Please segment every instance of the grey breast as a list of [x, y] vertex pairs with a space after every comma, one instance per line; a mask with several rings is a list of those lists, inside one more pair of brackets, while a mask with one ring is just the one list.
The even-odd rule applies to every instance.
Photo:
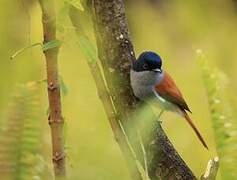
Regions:
[[154, 90], [155, 85], [157, 85], [162, 81], [163, 77], [163, 73], [160, 74], [152, 71], [147, 71], [137, 72], [133, 70], [131, 70], [130, 75], [131, 85], [135, 96], [142, 100], [146, 100], [146, 99], [155, 97]]

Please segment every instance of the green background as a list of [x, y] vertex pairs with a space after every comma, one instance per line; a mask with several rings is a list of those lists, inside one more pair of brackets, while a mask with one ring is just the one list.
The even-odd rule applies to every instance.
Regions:
[[[229, 79], [230, 92], [237, 91], [236, 75], [237, 59], [237, 10], [231, 0], [222, 1], [187, 0], [183, 1], [171, 1], [160, 4], [152, 4], [146, 1], [128, 1], [126, 8], [130, 31], [136, 54], [140, 53], [145, 50], [152, 50], [160, 54], [163, 59], [164, 69], [168, 71], [176, 81], [193, 113], [191, 117], [205, 138], [210, 148], [209, 152], [201, 145], [192, 130], [182, 118], [174, 114], [168, 112], [164, 114], [162, 125], [173, 144], [184, 160], [198, 177], [205, 171], [208, 160], [216, 155], [212, 126], [206, 94], [202, 79], [201, 72], [196, 59], [196, 49], [202, 49], [211, 66], [216, 66], [225, 72]], [[126, 180], [130, 179], [126, 165], [118, 146], [113, 138], [112, 132], [101, 103], [98, 97], [94, 83], [85, 59], [75, 41], [76, 37], [67, 18], [65, 24], [66, 30], [57, 34], [63, 42], [59, 55], [59, 66], [60, 74], [68, 88], [68, 95], [62, 97], [63, 107], [63, 114], [66, 120], [66, 130], [67, 160], [70, 179], [96, 180]], [[26, 83], [30, 81], [45, 79], [45, 62], [43, 54], [39, 47], [35, 47], [26, 51], [13, 60], [8, 59], [15, 51], [30, 44], [42, 41], [41, 13], [38, 4], [33, 1], [1, 0], [0, 7], [0, 113], [4, 115], [13, 88], [16, 83]], [[38, 85], [41, 92], [40, 96], [42, 100], [41, 119], [43, 125], [42, 130], [42, 147], [46, 162], [50, 163], [50, 155], [51, 151], [49, 131], [46, 112], [48, 106], [47, 99], [46, 84], [42, 83]], [[86, 31], [91, 37], [92, 31], [90, 24], [85, 24]], [[57, 8], [58, 12], [63, 4], [59, 3]]]

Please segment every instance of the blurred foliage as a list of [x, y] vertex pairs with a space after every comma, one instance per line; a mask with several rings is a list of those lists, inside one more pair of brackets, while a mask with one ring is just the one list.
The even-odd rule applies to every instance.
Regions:
[[43, 160], [41, 153], [41, 145], [40, 141], [41, 135], [42, 130], [40, 125], [41, 123], [38, 115], [39, 111], [37, 110], [39, 107], [39, 100], [35, 91], [30, 84], [26, 85], [17, 85], [12, 94], [11, 100], [8, 108], [8, 112], [6, 118], [1, 122], [0, 139], [0, 168], [1, 178], [6, 179], [28, 180], [29, 179], [41, 179], [42, 174], [45, 172]]
[[[213, 132], [212, 123], [208, 106], [208, 99], [195, 58], [195, 49], [202, 48], [208, 58], [208, 63], [213, 64], [224, 71], [230, 82], [230, 90], [222, 89], [231, 101], [231, 107], [236, 109], [236, 93], [237, 87], [236, 78], [237, 56], [236, 52], [237, 44], [237, 17], [236, 4], [231, 0], [222, 1], [206, 0], [187, 0], [183, 1], [145, 0], [128, 0], [126, 7], [131, 35], [137, 55], [144, 50], [152, 50], [158, 52], [164, 60], [164, 68], [173, 76], [184, 95], [193, 112], [192, 117], [198, 127], [203, 134], [210, 148], [209, 153], [202, 147], [189, 127], [180, 117], [170, 113], [164, 113], [162, 124], [175, 147], [183, 158], [198, 177], [204, 172], [208, 160], [216, 155], [215, 144], [216, 131]], [[67, 16], [67, 7], [64, 0], [57, 1], [58, 23], [58, 39], [63, 42], [59, 54], [59, 61], [60, 74], [63, 78], [68, 96], [62, 97], [63, 103], [63, 110], [67, 123], [67, 156], [69, 175], [70, 179], [99, 180], [121, 179], [126, 180], [130, 179], [126, 166], [120, 151], [115, 141], [102, 106], [97, 95], [95, 85], [83, 53], [79, 51], [77, 38]], [[5, 105], [12, 101], [10, 94], [15, 93], [14, 87], [16, 83], [23, 83], [45, 79], [45, 63], [41, 48], [31, 48], [18, 56], [12, 61], [8, 60], [17, 50], [35, 43], [42, 42], [41, 12], [36, 0], [14, 0], [10, 1], [0, 0], [0, 54], [1, 58], [0, 63], [0, 117], [4, 117], [3, 113], [16, 111]], [[42, 141], [38, 144], [42, 145], [42, 152], [46, 165], [51, 167], [51, 143], [46, 111], [48, 106], [46, 86], [42, 83], [37, 94], [45, 101], [41, 102], [39, 113], [42, 121]], [[95, 43], [91, 21], [87, 20], [89, 16], [83, 13], [81, 23], [90, 40]], [[226, 142], [226, 138], [217, 141], [217, 153], [231, 151], [227, 146], [223, 151], [219, 149], [219, 141]], [[6, 118], [0, 118], [0, 127], [7, 127]], [[21, 105], [13, 100], [24, 114], [22, 106], [28, 103], [23, 99]], [[232, 118], [226, 118], [236, 124], [236, 110]], [[225, 172], [217, 179], [226, 179]], [[79, 46], [87, 47], [87, 41]], [[14, 147], [15, 142], [8, 141]], [[236, 163], [236, 158], [230, 159]], [[31, 155], [25, 159], [31, 159]], [[49, 175], [48, 179], [53, 179]], [[19, 120], [25, 119], [19, 117]], [[228, 168], [226, 171], [231, 172]], [[31, 112], [30, 108], [27, 112]]]
[[226, 96], [226, 89], [227, 79], [226, 75], [219, 70], [207, 64], [207, 59], [201, 51], [202, 50], [197, 50], [198, 58], [200, 62], [202, 70], [203, 78], [205, 87], [206, 87], [208, 99], [213, 125], [215, 140], [216, 142], [217, 152], [220, 158], [221, 175], [223, 179], [235, 179], [237, 176], [237, 153], [236, 155], [237, 149], [237, 131], [236, 116], [233, 116], [233, 109], [229, 101], [228, 96]]

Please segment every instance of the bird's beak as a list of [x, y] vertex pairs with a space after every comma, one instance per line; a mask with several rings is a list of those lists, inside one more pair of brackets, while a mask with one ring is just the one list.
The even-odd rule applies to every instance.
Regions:
[[161, 69], [157, 68], [152, 70], [154, 72], [161, 73], [163, 71]]

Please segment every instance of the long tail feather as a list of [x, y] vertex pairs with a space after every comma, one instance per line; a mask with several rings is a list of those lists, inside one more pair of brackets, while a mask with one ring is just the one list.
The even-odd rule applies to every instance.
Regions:
[[189, 116], [186, 112], [183, 112], [185, 118], [196, 134], [198, 138], [206, 149], [209, 149], [205, 141], [204, 140], [204, 139], [194, 124]]

